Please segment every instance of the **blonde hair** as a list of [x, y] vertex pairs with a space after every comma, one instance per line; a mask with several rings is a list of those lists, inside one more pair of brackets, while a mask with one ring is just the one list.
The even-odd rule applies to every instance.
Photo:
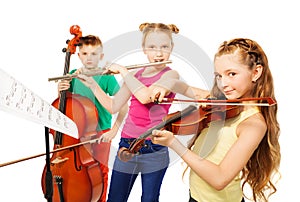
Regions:
[[149, 33], [157, 31], [161, 31], [166, 33], [170, 37], [172, 45], [173, 47], [173, 44], [172, 33], [176, 33], [175, 34], [179, 33], [179, 30], [176, 25], [172, 24], [167, 25], [162, 23], [142, 23], [139, 27], [140, 30], [143, 34], [142, 42], [142, 46], [144, 47], [145, 41], [146, 38]]
[[[280, 130], [279, 124], [277, 121], [277, 105], [273, 106], [267, 107], [260, 107], [260, 110], [265, 119], [267, 126], [267, 130], [265, 135], [258, 147], [254, 152], [242, 171], [242, 176], [245, 181], [243, 182], [242, 187], [244, 189], [245, 184], [248, 183], [252, 189], [253, 193], [252, 196], [254, 201], [268, 201], [269, 196], [278, 191], [272, 181], [273, 174], [278, 173], [281, 157], [279, 141], [278, 142]], [[261, 76], [254, 84], [251, 96], [254, 97], [270, 97], [275, 100], [273, 80], [269, 66], [267, 57], [265, 53], [258, 43], [250, 39], [238, 38], [232, 40], [223, 42], [220, 46], [217, 53], [215, 54], [215, 58], [228, 54], [237, 54], [241, 63], [247, 65], [251, 70], [260, 64], [263, 68], [263, 71]], [[220, 98], [225, 97], [218, 88], [215, 79], [212, 91], [212, 96]], [[266, 190], [270, 191], [267, 197], [265, 194]]]

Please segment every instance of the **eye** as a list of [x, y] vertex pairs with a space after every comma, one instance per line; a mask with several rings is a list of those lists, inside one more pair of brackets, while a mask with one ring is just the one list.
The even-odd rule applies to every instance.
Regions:
[[234, 72], [230, 72], [227, 74], [231, 77], [235, 76], [237, 74]]

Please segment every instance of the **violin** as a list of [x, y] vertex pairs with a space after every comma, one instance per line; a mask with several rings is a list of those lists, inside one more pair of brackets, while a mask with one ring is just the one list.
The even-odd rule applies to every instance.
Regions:
[[167, 117], [159, 124], [158, 125], [151, 128], [137, 138], [130, 144], [129, 148], [127, 148], [123, 147], [119, 149], [118, 154], [119, 159], [125, 162], [126, 162], [131, 159], [134, 155], [138, 153], [139, 149], [141, 149], [143, 146], [146, 138], [150, 136], [151, 135], [153, 130], [157, 129], [161, 129], [165, 127], [167, 125], [177, 121], [178, 120], [182, 117], [183, 117], [189, 114], [193, 111], [197, 109], [197, 107], [193, 105], [190, 105], [190, 106], [183, 110], [184, 111], [179, 111], [172, 114], [171, 113], [169, 117]]
[[[209, 123], [213, 121], [220, 121], [236, 117], [243, 111], [244, 106], [272, 106], [276, 104], [275, 100], [269, 97], [264, 97], [262, 98], [246, 98], [226, 100], [216, 100], [212, 99], [200, 100], [183, 100], [171, 98], [164, 99], [163, 102], [184, 102], [182, 101], [189, 102], [195, 102], [203, 104], [206, 104], [206, 106], [200, 105], [197, 111], [193, 111], [192, 113], [176, 122], [173, 123], [165, 127], [165, 129], [170, 131], [177, 135], [181, 135], [198, 134], [205, 128], [207, 128]], [[259, 103], [257, 102], [252, 102], [242, 103], [245, 101], [264, 101]]]
[[[119, 159], [125, 162], [129, 160], [143, 147], [145, 139], [151, 135], [153, 130], [156, 129], [160, 130], [163, 129], [170, 131], [175, 135], [181, 135], [200, 134], [203, 129], [209, 127], [209, 123], [215, 121], [224, 121], [224, 120], [236, 117], [242, 112], [245, 105], [271, 106], [277, 103], [270, 97], [265, 98], [246, 98], [230, 100], [189, 100], [169, 99], [165, 99], [164, 102], [177, 101], [185, 102], [183, 101], [192, 102], [206, 104], [206, 106], [202, 105], [198, 107], [191, 105], [182, 111], [178, 111], [167, 115], [162, 122], [158, 125], [151, 128], [137, 138], [130, 144], [129, 148], [124, 147], [119, 149], [118, 155]], [[254, 100], [266, 101], [261, 103], [241, 103], [241, 101], [256, 101]]]

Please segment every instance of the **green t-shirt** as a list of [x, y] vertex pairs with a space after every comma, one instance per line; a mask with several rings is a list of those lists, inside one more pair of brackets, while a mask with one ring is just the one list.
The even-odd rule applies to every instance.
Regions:
[[[99, 121], [98, 122], [98, 126], [97, 130], [103, 130], [111, 128], [111, 123], [112, 115], [102, 106], [94, 95], [92, 91], [82, 83], [79, 79], [73, 78], [71, 82], [71, 86], [69, 90], [70, 91], [75, 94], [78, 94], [85, 97], [89, 98], [95, 105], [98, 111], [98, 116]], [[98, 75], [93, 77], [95, 80], [99, 85], [104, 92], [111, 96], [113, 96], [120, 88], [117, 81], [114, 76], [110, 75]], [[75, 69], [71, 71], [70, 70], [70, 74], [74, 73], [77, 70]]]

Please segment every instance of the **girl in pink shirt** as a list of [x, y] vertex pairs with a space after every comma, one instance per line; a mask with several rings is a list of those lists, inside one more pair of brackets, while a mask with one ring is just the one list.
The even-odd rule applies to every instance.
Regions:
[[[125, 67], [115, 64], [111, 64], [108, 70], [111, 72], [120, 74], [124, 80], [122, 87], [112, 98], [105, 94], [92, 78], [82, 75], [78, 76], [93, 92], [99, 101], [109, 112], [113, 114], [117, 112], [130, 100], [129, 112], [122, 130], [119, 148], [125, 147], [128, 148], [131, 142], [152, 127], [159, 124], [168, 113], [170, 105], [157, 105], [152, 102], [151, 97], [154, 91], [169, 80], [179, 79], [179, 75], [177, 71], [173, 70], [164, 64], [152, 66], [133, 72], [129, 72]], [[159, 201], [160, 190], [161, 184], [169, 163], [169, 155], [167, 147], [155, 144], [148, 139], [138, 153], [140, 155], [135, 155], [131, 160], [124, 162], [117, 157], [115, 159], [111, 180], [108, 198], [108, 202], [126, 202], [129, 196], [134, 183], [139, 173], [141, 173], [142, 185], [142, 191], [141, 202], [155, 202]], [[151, 63], [165, 61], [169, 60], [173, 47], [172, 33], [178, 33], [178, 29], [174, 24], [168, 25], [160, 23], [142, 23], [139, 28], [143, 33], [142, 45], [143, 51]], [[111, 141], [112, 137], [102, 134], [100, 141]], [[171, 92], [167, 92], [167, 97], [173, 98], [175, 94]]]

